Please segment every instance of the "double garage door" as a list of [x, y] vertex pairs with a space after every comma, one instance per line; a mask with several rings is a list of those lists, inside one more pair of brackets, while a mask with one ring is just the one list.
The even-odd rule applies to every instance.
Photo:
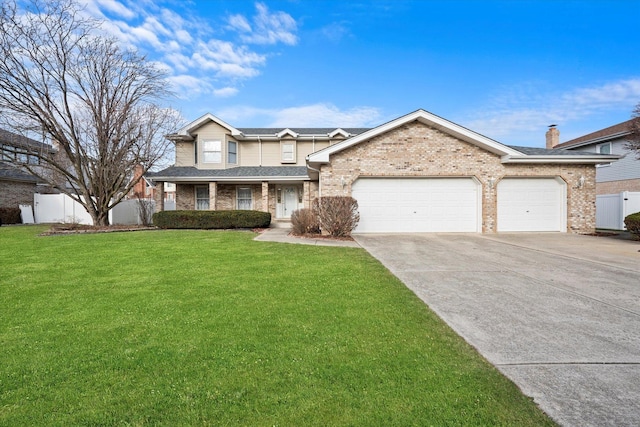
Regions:
[[[359, 202], [360, 222], [355, 232], [480, 232], [482, 227], [481, 200], [481, 186], [474, 178], [361, 178], [355, 181], [352, 187], [352, 196]], [[514, 178], [505, 178], [497, 185], [498, 199], [498, 231], [565, 231], [566, 217], [564, 208], [566, 196], [563, 181], [551, 178], [530, 179]]]

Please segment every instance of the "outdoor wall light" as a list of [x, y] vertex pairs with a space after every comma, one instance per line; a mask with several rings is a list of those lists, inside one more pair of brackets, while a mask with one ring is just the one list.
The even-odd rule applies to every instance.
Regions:
[[343, 190], [346, 186], [346, 182], [343, 175], [342, 177], [341, 175], [341, 183]]
[[489, 189], [493, 189], [495, 184], [495, 178], [491, 177], [488, 179], [488, 183]]
[[583, 188], [583, 187], [585, 183], [585, 179], [584, 175], [581, 175], [578, 180], [577, 188]]

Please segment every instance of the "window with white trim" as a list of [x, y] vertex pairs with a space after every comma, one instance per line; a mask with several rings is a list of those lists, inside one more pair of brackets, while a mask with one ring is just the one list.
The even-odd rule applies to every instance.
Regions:
[[237, 164], [237, 142], [233, 141], [229, 141], [228, 144], [228, 155], [227, 160], [229, 164]]
[[203, 141], [203, 163], [222, 163], [222, 146], [221, 141], [217, 140], [211, 140], [207, 141]]
[[247, 187], [237, 187], [237, 210], [252, 210], [253, 206], [252, 205], [252, 192], [251, 188]]
[[607, 143], [600, 144], [596, 146], [596, 152], [599, 154], [605, 154], [607, 155], [612, 153], [611, 148], [612, 150], [611, 143], [609, 142]]
[[295, 143], [291, 142], [284, 142], [282, 143], [281, 144], [281, 155], [282, 163], [295, 163]]
[[195, 210], [209, 210], [209, 185], [201, 185], [195, 187], [195, 195], [196, 203]]

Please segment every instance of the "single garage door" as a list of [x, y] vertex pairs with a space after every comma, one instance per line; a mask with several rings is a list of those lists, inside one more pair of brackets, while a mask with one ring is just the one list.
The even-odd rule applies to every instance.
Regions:
[[359, 202], [360, 222], [355, 232], [479, 232], [480, 220], [479, 184], [472, 178], [360, 178], [352, 185], [352, 196]]
[[533, 232], [550, 231], [562, 232], [566, 231], [566, 184], [561, 178], [504, 178], [497, 185], [497, 207], [498, 211], [497, 220], [497, 231], [502, 232], [529, 231]]

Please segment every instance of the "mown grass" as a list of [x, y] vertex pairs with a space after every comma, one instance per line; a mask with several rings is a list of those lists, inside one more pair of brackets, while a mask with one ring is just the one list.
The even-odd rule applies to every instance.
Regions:
[[537, 406], [458, 337], [394, 277], [363, 250], [255, 242], [250, 232], [192, 231], [166, 231], [39, 237], [42, 227], [0, 227], [0, 426], [46, 425], [241, 425], [264, 426], [350, 425], [381, 426], [509, 425], [526, 426], [553, 425]]

